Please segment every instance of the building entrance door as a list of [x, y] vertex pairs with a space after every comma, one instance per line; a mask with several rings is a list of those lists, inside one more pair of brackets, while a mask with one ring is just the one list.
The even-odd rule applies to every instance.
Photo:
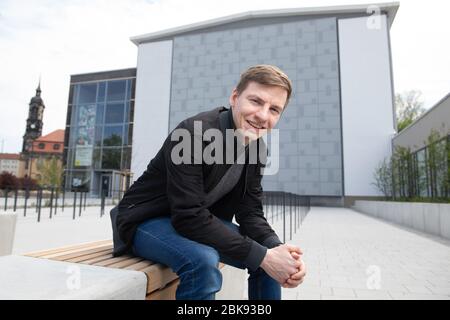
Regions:
[[111, 177], [110, 175], [102, 175], [101, 180], [101, 194], [105, 194], [106, 197], [109, 197], [110, 195]]

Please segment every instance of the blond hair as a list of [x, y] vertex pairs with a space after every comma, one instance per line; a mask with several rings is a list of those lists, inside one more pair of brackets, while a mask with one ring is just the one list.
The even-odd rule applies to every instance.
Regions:
[[285, 107], [288, 103], [292, 93], [292, 84], [290, 80], [286, 74], [277, 67], [272, 65], [266, 65], [262, 64], [260, 65], [256, 65], [249, 68], [241, 74], [240, 80], [236, 88], [237, 93], [240, 94], [247, 88], [249, 82], [253, 81], [260, 84], [264, 85], [277, 86], [285, 89], [287, 93], [287, 97]]

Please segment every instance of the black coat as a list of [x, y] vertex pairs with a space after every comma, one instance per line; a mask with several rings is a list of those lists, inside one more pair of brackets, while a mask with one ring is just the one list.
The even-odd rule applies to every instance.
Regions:
[[[173, 227], [181, 235], [194, 241], [208, 245], [214, 248], [220, 253], [234, 259], [241, 261], [253, 270], [259, 267], [267, 249], [281, 244], [281, 242], [264, 217], [262, 204], [261, 165], [260, 160], [255, 164], [246, 163], [239, 181], [230, 192], [208, 208], [205, 203], [206, 194], [218, 183], [230, 166], [229, 164], [174, 164], [170, 157], [172, 149], [180, 141], [172, 141], [169, 134], [160, 150], [148, 165], [146, 170], [132, 185], [119, 203], [119, 212], [117, 218], [117, 225], [119, 236], [129, 248], [132, 244], [135, 232], [139, 224], [149, 219], [160, 216], [170, 216]], [[181, 122], [177, 127], [186, 129], [194, 136], [194, 121], [202, 121], [202, 131], [212, 128], [220, 129], [224, 134], [225, 129], [235, 129], [231, 110], [221, 107], [197, 115]], [[241, 234], [236, 233], [223, 224], [219, 218], [231, 221], [234, 215], [239, 226]], [[218, 119], [222, 111], [227, 113], [225, 124]], [[210, 143], [202, 141], [202, 150]]]

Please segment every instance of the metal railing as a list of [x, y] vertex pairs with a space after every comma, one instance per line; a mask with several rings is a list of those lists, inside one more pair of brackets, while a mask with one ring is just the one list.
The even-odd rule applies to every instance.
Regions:
[[[72, 216], [75, 220], [77, 211], [80, 218], [82, 211], [86, 210], [88, 195], [88, 191], [76, 190], [71, 191], [55, 188], [45, 188], [37, 187], [32, 189], [26, 189], [22, 190], [16, 189], [13, 190], [7, 189], [0, 190], [0, 196], [2, 196], [4, 212], [11, 208], [15, 212], [23, 209], [23, 216], [26, 217], [34, 208], [37, 218], [37, 222], [41, 221], [43, 207], [49, 209], [49, 219], [51, 219], [58, 214], [58, 209], [63, 212], [71, 206], [73, 214]], [[10, 201], [12, 201], [12, 205], [10, 205]]]
[[[23, 216], [26, 217], [30, 210], [34, 209], [37, 217], [37, 222], [41, 221], [43, 207], [48, 209], [49, 220], [58, 214], [58, 210], [62, 212], [69, 209], [74, 221], [78, 215], [80, 218], [88, 205], [100, 206], [100, 217], [104, 216], [106, 205], [113, 205], [118, 204], [126, 190], [117, 190], [103, 191], [100, 196], [90, 197], [88, 202], [88, 192], [81, 190], [68, 190], [53, 188], [39, 188], [20, 190], [0, 190], [0, 195], [3, 195], [4, 207], [5, 212], [9, 207], [14, 211], [23, 210]], [[310, 209], [310, 198], [291, 193], [276, 191], [264, 191], [262, 204], [265, 217], [272, 225], [282, 221], [282, 230], [283, 242], [285, 242], [288, 234], [290, 240], [300, 227], [304, 220]]]
[[[289, 240], [292, 240], [293, 233], [294, 235], [302, 224], [310, 209], [310, 198], [292, 193], [276, 191], [265, 191], [263, 194], [263, 209], [267, 221], [273, 225], [282, 219], [282, 230], [283, 242], [286, 242], [287, 233], [289, 234]], [[287, 232], [287, 228], [289, 228], [288, 232]]]

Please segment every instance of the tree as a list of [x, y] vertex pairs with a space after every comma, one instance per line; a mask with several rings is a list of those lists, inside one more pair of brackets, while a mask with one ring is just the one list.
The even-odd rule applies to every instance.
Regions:
[[62, 166], [56, 157], [52, 156], [41, 163], [37, 167], [41, 175], [38, 181], [41, 186], [57, 187], [57, 188], [61, 187], [62, 182], [63, 170]]
[[405, 92], [401, 94], [396, 94], [395, 98], [395, 102], [397, 122], [397, 126], [398, 132], [402, 131], [405, 128], [412, 123], [421, 115], [425, 112], [421, 98], [422, 93], [417, 90], [411, 90]]
[[391, 158], [392, 186], [392, 192], [394, 198], [400, 197], [401, 198], [413, 197], [415, 192], [414, 191], [414, 172], [412, 162], [412, 155], [410, 149], [405, 147], [399, 146], [394, 147], [394, 152]]
[[17, 177], [9, 172], [3, 171], [0, 175], [0, 189], [9, 190], [17, 189], [19, 185], [19, 183]]
[[391, 160], [384, 158], [378, 165], [375, 169], [374, 175], [375, 183], [371, 183], [376, 186], [379, 191], [384, 195], [386, 199], [390, 198], [392, 195], [392, 173]]

